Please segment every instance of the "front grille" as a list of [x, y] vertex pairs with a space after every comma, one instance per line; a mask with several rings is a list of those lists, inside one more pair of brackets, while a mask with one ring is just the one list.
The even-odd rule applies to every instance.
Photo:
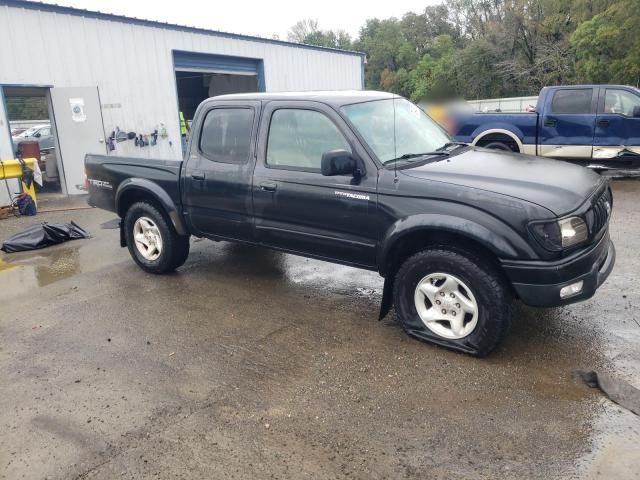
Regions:
[[600, 195], [593, 204], [591, 208], [587, 213], [587, 220], [592, 236], [598, 233], [607, 225], [611, 212], [612, 202], [610, 190], [607, 187]]

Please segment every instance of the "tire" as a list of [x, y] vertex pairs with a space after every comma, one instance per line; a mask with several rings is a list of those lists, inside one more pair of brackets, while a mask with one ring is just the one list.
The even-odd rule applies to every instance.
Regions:
[[484, 148], [512, 152], [516, 151], [508, 144], [503, 142], [497, 141], [492, 141], [483, 146]]
[[[401, 265], [395, 277], [394, 300], [399, 321], [406, 333], [416, 338], [479, 357], [487, 356], [505, 339], [511, 320], [512, 294], [499, 273], [491, 264], [470, 253], [438, 247], [422, 251], [410, 257]], [[450, 320], [437, 320], [437, 318], [447, 318]], [[451, 288], [456, 282], [458, 288]], [[476, 313], [472, 314], [474, 303]]]
[[[158, 207], [151, 203], [145, 201], [134, 203], [125, 214], [124, 223], [126, 244], [133, 259], [144, 271], [156, 274], [168, 273], [183, 265], [189, 255], [189, 236], [178, 235], [168, 218]], [[149, 245], [148, 249], [142, 242], [136, 242], [136, 234], [145, 235], [145, 230], [150, 234], [144, 238], [144, 242]]]

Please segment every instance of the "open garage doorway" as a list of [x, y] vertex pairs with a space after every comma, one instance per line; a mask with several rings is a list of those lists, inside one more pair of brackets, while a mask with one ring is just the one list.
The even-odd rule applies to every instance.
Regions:
[[36, 184], [36, 190], [39, 194], [44, 193], [57, 193], [61, 192], [57, 146], [56, 132], [52, 112], [50, 94], [50, 89], [45, 87], [2, 86], [11, 137], [13, 152], [16, 157], [21, 153], [25, 157], [36, 156], [42, 174], [43, 186]]
[[[224, 94], [237, 93], [251, 93], [265, 90], [263, 61], [259, 59], [178, 51], [173, 51], [179, 113], [184, 119], [189, 130], [197, 107], [204, 100], [210, 97]], [[186, 137], [183, 137], [183, 151], [186, 146]]]
[[258, 92], [257, 75], [243, 75], [233, 74], [200, 72], [176, 70], [176, 77], [179, 107], [185, 118], [189, 122], [191, 122], [198, 106], [203, 100], [213, 96], [234, 93]]

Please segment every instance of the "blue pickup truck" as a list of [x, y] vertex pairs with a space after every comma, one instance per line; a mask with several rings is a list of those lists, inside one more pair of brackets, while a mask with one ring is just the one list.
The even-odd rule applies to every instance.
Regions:
[[484, 147], [568, 160], [587, 161], [606, 168], [632, 164], [640, 164], [640, 90], [629, 86], [609, 85], [548, 86], [541, 90], [535, 111], [526, 113], [452, 113], [449, 123], [450, 132], [456, 140]]

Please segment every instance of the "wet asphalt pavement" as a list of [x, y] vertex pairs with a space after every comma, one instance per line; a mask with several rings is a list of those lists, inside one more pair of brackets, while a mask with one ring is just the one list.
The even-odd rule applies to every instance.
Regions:
[[143, 273], [118, 245], [118, 231], [99, 228], [115, 215], [99, 210], [78, 210], [0, 221], [0, 238], [5, 238], [37, 221], [75, 221], [95, 235], [93, 239], [76, 241], [39, 251], [0, 256], [0, 479], [137, 478], [387, 478], [640, 479], [640, 419], [571, 377], [575, 368], [599, 369], [640, 387], [640, 181], [615, 181], [611, 234], [618, 251], [617, 264], [610, 278], [592, 300], [565, 308], [542, 310], [517, 306], [511, 334], [500, 349], [487, 359], [476, 359], [419, 342], [404, 335], [391, 316], [381, 322], [376, 321], [383, 279], [372, 273], [261, 249], [195, 240], [187, 264], [172, 276], [154, 276]]

